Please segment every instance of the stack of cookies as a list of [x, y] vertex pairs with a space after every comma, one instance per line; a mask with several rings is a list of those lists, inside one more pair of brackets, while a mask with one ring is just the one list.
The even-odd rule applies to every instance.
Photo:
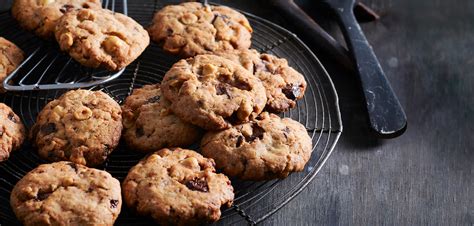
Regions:
[[[40, 165], [18, 182], [11, 195], [11, 205], [17, 217], [26, 225], [49, 225], [72, 224], [112, 225], [120, 213], [122, 197], [127, 206], [140, 215], [152, 217], [157, 223], [184, 225], [218, 221], [222, 206], [230, 206], [234, 198], [234, 191], [228, 176], [238, 179], [259, 181], [287, 177], [290, 173], [302, 171], [311, 157], [312, 142], [303, 125], [289, 118], [281, 118], [277, 114], [295, 107], [298, 100], [303, 97], [306, 87], [305, 78], [283, 59], [250, 48], [252, 28], [244, 15], [228, 7], [207, 5], [199, 3], [184, 3], [165, 7], [156, 13], [148, 32], [152, 40], [160, 44], [166, 52], [185, 58], [174, 64], [165, 75], [161, 84], [150, 84], [134, 90], [121, 106], [102, 91], [72, 90], [46, 105], [39, 114], [36, 122], [30, 131], [30, 137], [41, 158], [55, 163]], [[82, 64], [93, 67], [102, 66], [114, 71], [123, 67], [139, 56], [148, 43], [148, 34], [143, 34], [141, 27], [128, 17], [99, 8], [96, 1], [55, 0], [21, 6], [26, 1], [17, 0], [12, 10], [18, 19], [26, 12], [34, 19], [22, 26], [46, 38], [55, 36], [61, 47]], [[91, 168], [101, 166], [119, 143], [122, 137], [130, 150], [148, 155], [130, 170], [122, 185], [107, 172]], [[21, 139], [12, 139], [8, 153], [19, 145]], [[184, 148], [200, 142], [200, 153]], [[11, 125], [18, 135], [25, 133], [21, 125]]]

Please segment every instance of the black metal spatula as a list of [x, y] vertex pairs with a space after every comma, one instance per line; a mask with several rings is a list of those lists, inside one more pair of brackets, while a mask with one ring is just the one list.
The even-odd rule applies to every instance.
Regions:
[[338, 16], [341, 28], [348, 46], [356, 64], [356, 69], [359, 75], [366, 102], [367, 109], [371, 127], [376, 133], [382, 137], [395, 137], [400, 135], [406, 130], [407, 121], [405, 113], [390, 85], [372, 49], [355, 18], [353, 11], [355, 0], [325, 0], [326, 4], [335, 11]]

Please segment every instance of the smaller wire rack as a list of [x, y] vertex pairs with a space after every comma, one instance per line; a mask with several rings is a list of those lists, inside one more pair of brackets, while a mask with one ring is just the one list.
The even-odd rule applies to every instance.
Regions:
[[[52, 90], [55, 89], [72, 89], [90, 87], [102, 84], [110, 81], [120, 76], [125, 70], [125, 68], [118, 71], [112, 72], [102, 69], [95, 69], [87, 68], [79, 64], [66, 54], [61, 52], [57, 44], [51, 41], [47, 41], [41, 40], [30, 35], [29, 38], [22, 47], [29, 56], [20, 64], [18, 68], [3, 80], [3, 87], [8, 91]], [[128, 9], [126, 0], [117, 1], [113, 0], [104, 0], [102, 3], [103, 7], [111, 10], [115, 12], [120, 12], [128, 15]], [[116, 11], [116, 9], [121, 9], [121, 11]]]

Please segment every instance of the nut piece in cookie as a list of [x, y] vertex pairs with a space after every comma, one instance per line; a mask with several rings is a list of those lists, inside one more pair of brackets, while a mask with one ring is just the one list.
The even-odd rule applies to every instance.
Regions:
[[70, 162], [57, 162], [50, 164], [44, 164], [37, 167], [27, 174], [16, 184], [11, 193], [10, 202], [13, 211], [20, 222], [26, 226], [33, 225], [105, 225], [112, 226], [120, 213], [122, 204], [121, 191], [120, 183], [108, 173], [104, 171], [90, 168]]
[[307, 84], [303, 75], [288, 65], [287, 60], [265, 53], [262, 54], [253, 49], [249, 49], [245, 50], [239, 50], [219, 52], [215, 54], [231, 60], [240, 64], [245, 68], [250, 71], [261, 80], [266, 90], [266, 94], [268, 99], [265, 110], [268, 111], [277, 113], [286, 111], [296, 106], [296, 102], [303, 97]]
[[22, 50], [17, 46], [13, 43], [9, 41], [2, 37], [0, 37], [0, 92], [4, 92], [3, 87], [3, 82], [6, 77], [18, 67], [23, 60], [24, 58], [24, 54]]
[[121, 107], [111, 97], [101, 91], [77, 90], [73, 90], [64, 94], [59, 98], [48, 103], [39, 114], [35, 123], [30, 132], [30, 136], [34, 145], [38, 147], [38, 152], [41, 158], [51, 161], [55, 161], [68, 160], [78, 164], [90, 166], [97, 166], [103, 163], [118, 144], [121, 135], [122, 127]]
[[19, 149], [21, 146], [26, 136], [26, 130], [20, 118], [13, 112], [11, 108], [4, 104], [0, 102], [0, 162], [7, 160], [11, 152]]
[[54, 32], [58, 19], [62, 17], [65, 13], [84, 8], [93, 9], [101, 9], [101, 0], [15, 0], [13, 3], [11, 12], [14, 17], [24, 29], [35, 32], [39, 37], [47, 39], [54, 38]]
[[159, 83], [154, 85], [146, 85], [141, 88], [135, 89], [131, 95], [127, 97], [122, 107], [122, 113], [124, 130], [122, 135], [126, 141], [128, 146], [134, 150], [142, 152], [150, 152], [158, 150], [165, 147], [179, 147], [188, 146], [196, 142], [200, 137], [201, 130], [197, 127], [181, 120], [171, 112], [169, 101], [162, 97]]
[[276, 115], [265, 112], [252, 121], [221, 131], [211, 131], [206, 134], [201, 142], [202, 155], [216, 160], [217, 168], [222, 169], [225, 174], [232, 177], [238, 177], [245, 180], [265, 180], [277, 178], [285, 178], [292, 172], [302, 171], [305, 165], [311, 156], [312, 150], [312, 142], [304, 126], [297, 122], [289, 118], [281, 118]]
[[142, 160], [130, 170], [122, 185], [125, 203], [131, 208], [141, 215], [153, 217], [156, 222], [166, 225], [170, 224], [183, 225], [194, 225], [205, 222], [215, 222], [220, 218], [221, 212], [220, 210], [221, 206], [230, 206], [234, 198], [233, 188], [230, 181], [225, 175], [216, 173], [213, 160], [202, 157], [199, 153], [189, 150], [178, 148], [173, 149], [163, 149], [152, 154]]
[[234, 123], [238, 123], [247, 121], [262, 111], [267, 101], [265, 90], [260, 80], [254, 76], [248, 71], [238, 64], [219, 56], [211, 55], [198, 55], [198, 56], [177, 62], [166, 74], [162, 82], [162, 88], [163, 94], [172, 104], [171, 108], [174, 113], [183, 120], [199, 126], [208, 130], [216, 130], [228, 128]]
[[68, 52], [70, 56], [83, 65], [94, 68], [103, 67], [112, 71], [116, 71], [125, 67], [136, 59], [145, 49], [149, 43], [149, 38], [148, 34], [141, 25], [128, 16], [105, 9], [80, 9], [68, 13], [59, 20], [56, 27], [55, 36], [60, 46], [61, 50]]
[[178, 54], [184, 57], [188, 57], [218, 51], [238, 49], [248, 49], [251, 44], [251, 37], [252, 29], [247, 19], [240, 13], [228, 7], [222, 6], [207, 6], [200, 3], [192, 2], [175, 5], [170, 5], [163, 8], [155, 14], [151, 26], [147, 29], [153, 41], [163, 44], [163, 49], [167, 52], [174, 54]]

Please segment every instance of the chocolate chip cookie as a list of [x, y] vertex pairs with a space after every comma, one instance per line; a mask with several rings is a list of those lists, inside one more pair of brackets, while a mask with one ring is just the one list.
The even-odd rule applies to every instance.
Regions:
[[302, 171], [305, 165], [310, 158], [312, 151], [312, 142], [303, 125], [289, 118], [280, 119], [276, 114], [263, 113], [253, 121], [238, 125], [226, 130], [220, 131], [210, 131], [204, 137], [201, 144], [202, 154], [215, 160], [218, 169], [222, 169], [225, 174], [229, 176], [236, 177], [246, 180], [264, 180], [276, 178], [286, 178], [291, 172]]
[[149, 35], [143, 27], [131, 18], [119, 13], [115, 13], [109, 10], [103, 9], [80, 9], [68, 13], [59, 20], [55, 32], [55, 36], [62, 50], [68, 52], [70, 56], [80, 63], [86, 66], [95, 68], [100, 67], [104, 67], [112, 71], [120, 70], [132, 62], [142, 53], [149, 43]]
[[250, 71], [261, 80], [266, 90], [267, 98], [268, 98], [265, 110], [277, 113], [286, 111], [296, 106], [297, 100], [303, 97], [307, 84], [303, 75], [290, 66], [288, 64], [286, 59], [279, 58], [273, 55], [265, 53], [261, 54], [257, 51], [252, 49], [248, 50], [235, 50], [215, 53], [218, 55], [224, 57], [240, 64], [245, 68]]
[[48, 103], [39, 114], [36, 122], [32, 128], [30, 135], [34, 144], [38, 147], [38, 152], [41, 157], [50, 161], [57, 161], [68, 160], [80, 164], [91, 166], [97, 166], [103, 163], [118, 144], [121, 135], [122, 127], [121, 107], [111, 97], [100, 91], [78, 90], [73, 90], [66, 93], [59, 98]]
[[36, 168], [24, 176], [14, 187], [10, 199], [10, 203], [15, 214], [22, 224], [27, 225], [108, 225], [112, 226], [120, 213], [122, 204], [120, 183], [107, 172], [90, 168], [70, 162], [56, 162], [56, 163], [40, 165]]
[[146, 85], [133, 91], [132, 95], [126, 98], [124, 105], [122, 107], [123, 125], [124, 127], [123, 136], [130, 148], [142, 152], [150, 152], [158, 150], [165, 147], [179, 147], [188, 146], [196, 142], [200, 137], [200, 129], [194, 125], [184, 122], [171, 112], [169, 101], [161, 97], [161, 92], [159, 83], [154, 85]]
[[36, 35], [46, 39], [54, 38], [54, 31], [57, 21], [61, 17], [67, 12], [75, 10], [75, 9], [88, 8], [94, 9], [101, 8], [101, 0], [14, 0], [11, 11], [13, 16], [19, 23], [22, 27], [30, 31], [34, 31]]
[[172, 224], [181, 225], [194, 225], [204, 222], [213, 222], [219, 220], [221, 213], [220, 208], [224, 205], [230, 206], [234, 197], [233, 188], [230, 181], [225, 175], [215, 173], [214, 165], [214, 161], [203, 157], [196, 152], [179, 148], [174, 149], [163, 149], [148, 156], [131, 169], [128, 174], [122, 185], [125, 203], [131, 208], [141, 215], [150, 216], [157, 222], [164, 225]]
[[153, 41], [163, 44], [163, 49], [168, 52], [174, 54], [178, 54], [184, 57], [189, 57], [221, 50], [248, 49], [251, 44], [251, 37], [252, 29], [247, 19], [240, 13], [228, 7], [222, 6], [211, 6], [193, 2], [179, 4], [165, 7], [155, 14], [151, 26], [147, 29]]
[[9, 157], [11, 152], [19, 149], [21, 146], [26, 136], [26, 131], [24, 126], [20, 118], [13, 112], [11, 108], [4, 104], [0, 102], [0, 162], [5, 161]]
[[267, 101], [265, 90], [260, 80], [254, 76], [248, 71], [241, 66], [225, 58], [213, 55], [198, 55], [198, 56], [177, 62], [166, 74], [162, 82], [162, 87], [163, 95], [172, 102], [172, 111], [183, 120], [199, 126], [208, 130], [216, 130], [228, 128], [234, 123], [244, 122], [257, 115], [263, 110]]
[[1, 37], [0, 38], [0, 92], [4, 92], [3, 87], [3, 82], [6, 77], [13, 71], [17, 68], [24, 58], [24, 54], [22, 50], [13, 43]]

